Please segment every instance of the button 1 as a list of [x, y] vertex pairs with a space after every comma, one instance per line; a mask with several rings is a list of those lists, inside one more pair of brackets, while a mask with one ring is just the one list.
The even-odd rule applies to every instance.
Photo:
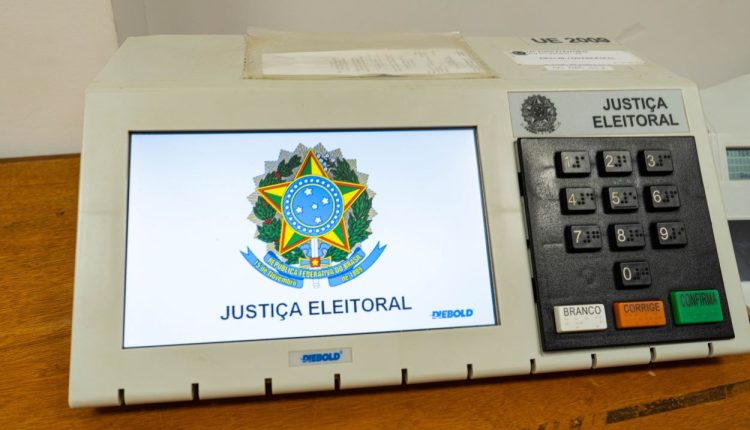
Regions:
[[651, 285], [651, 281], [650, 270], [648, 262], [641, 261], [637, 262], [621, 262], [616, 265], [620, 285], [624, 287], [642, 287]]
[[604, 151], [600, 154], [601, 160], [600, 158], [601, 168], [600, 173], [608, 175], [626, 175], [632, 173], [632, 165], [629, 151]]
[[598, 225], [575, 225], [567, 228], [567, 241], [571, 250], [576, 251], [599, 250], [602, 246], [602, 241], [600, 229]]
[[591, 171], [590, 161], [589, 159], [588, 152], [584, 151], [563, 151], [558, 154], [559, 171], [562, 176], [588, 176]]
[[654, 226], [655, 233], [658, 245], [662, 247], [668, 247], [683, 246], [687, 244], [687, 238], [685, 226], [682, 222], [664, 222], [660, 223], [655, 223]]
[[593, 212], [596, 210], [596, 200], [593, 188], [565, 188], [562, 193], [562, 196], [564, 200], [563, 205], [564, 211], [570, 213]]
[[640, 224], [616, 224], [611, 227], [614, 247], [618, 249], [643, 248], [645, 245], [645, 240], [642, 225]]
[[671, 185], [659, 185], [657, 186], [653, 186], [647, 187], [647, 193], [650, 197], [649, 202], [649, 207], [654, 210], [672, 210], [680, 207], [680, 201], [677, 186]]
[[663, 302], [659, 300], [653, 301], [614, 302], [614, 308], [615, 322], [618, 329], [640, 328], [647, 327], [658, 327], [666, 325], [666, 319]]
[[581, 304], [579, 305], [554, 306], [554, 312], [556, 329], [557, 333], [564, 333], [588, 331], [599, 331], [607, 329], [607, 324], [604, 304]]
[[638, 202], [637, 193], [635, 187], [608, 187], [606, 193], [606, 200], [608, 208], [612, 211], [630, 211], [637, 210], [639, 206]]
[[670, 293], [670, 298], [675, 324], [682, 325], [708, 323], [720, 322], [724, 320], [718, 290], [712, 289], [707, 290], [679, 291], [674, 291]]
[[651, 174], [667, 174], [673, 172], [673, 162], [671, 152], [668, 150], [644, 150], [641, 154], [641, 163], [643, 168], [643, 172]]

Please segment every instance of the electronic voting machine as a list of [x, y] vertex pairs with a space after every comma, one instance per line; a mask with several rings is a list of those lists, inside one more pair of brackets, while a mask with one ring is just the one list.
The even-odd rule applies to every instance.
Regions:
[[81, 172], [69, 400], [71, 406], [101, 406], [326, 390], [602, 368], [742, 353], [750, 350], [750, 327], [697, 86], [604, 38], [462, 38], [457, 36], [326, 38], [251, 36], [155, 36], [128, 39], [87, 90]]

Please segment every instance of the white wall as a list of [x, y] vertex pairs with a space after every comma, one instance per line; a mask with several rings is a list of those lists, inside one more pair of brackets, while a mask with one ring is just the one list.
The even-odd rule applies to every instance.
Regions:
[[243, 33], [249, 25], [290, 31], [333, 32], [387, 32], [391, 31], [438, 32], [458, 30], [467, 35], [484, 36], [608, 36], [619, 40], [651, 60], [695, 81], [704, 88], [750, 72], [750, 1], [742, 0], [212, 0], [112, 0], [120, 41], [129, 35], [165, 33]]
[[[240, 34], [250, 25], [293, 31], [355, 31], [383, 32], [394, 31], [437, 32], [458, 30], [467, 35], [526, 35], [541, 36], [604, 35], [622, 41], [641, 54], [706, 87], [750, 72], [750, 0], [571, 0], [563, 1], [541, 0], [149, 0], [61, 0], [0, 0], [0, 158], [31, 155], [68, 153], [80, 151], [84, 89], [116, 49], [117, 43], [130, 35], [169, 33], [213, 33]], [[113, 12], [118, 32], [114, 31]]]
[[117, 45], [111, 6], [109, 0], [0, 0], [0, 158], [36, 155], [80, 152], [84, 89], [115, 51]]

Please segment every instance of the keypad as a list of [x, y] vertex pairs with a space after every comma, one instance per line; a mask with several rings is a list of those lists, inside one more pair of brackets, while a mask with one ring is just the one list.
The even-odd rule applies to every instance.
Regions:
[[694, 140], [690, 137], [623, 138], [539, 138], [519, 139], [518, 145], [530, 251], [533, 257], [535, 299], [537, 303], [543, 350], [548, 351], [584, 348], [730, 338], [733, 334], [711, 225]]

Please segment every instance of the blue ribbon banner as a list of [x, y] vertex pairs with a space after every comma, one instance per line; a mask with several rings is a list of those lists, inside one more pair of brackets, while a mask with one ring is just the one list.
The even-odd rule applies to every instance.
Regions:
[[318, 279], [327, 278], [330, 286], [335, 287], [350, 281], [360, 276], [376, 262], [386, 247], [377, 243], [368, 256], [358, 247], [351, 256], [342, 262], [331, 267], [315, 269], [293, 267], [280, 260], [277, 255], [270, 251], [261, 260], [256, 257], [248, 247], [246, 252], [240, 251], [247, 262], [261, 274], [271, 280], [280, 284], [294, 288], [302, 288], [305, 279]]

